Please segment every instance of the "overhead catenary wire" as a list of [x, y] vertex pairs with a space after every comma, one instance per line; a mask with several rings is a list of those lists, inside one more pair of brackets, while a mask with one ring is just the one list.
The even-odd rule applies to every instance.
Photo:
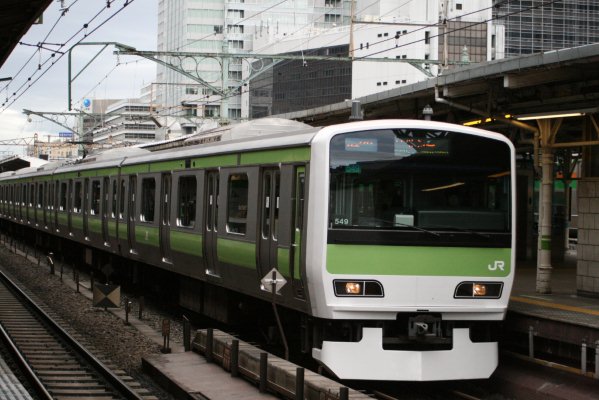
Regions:
[[[187, 103], [201, 103], [204, 105], [208, 105], [219, 102], [222, 100], [234, 97], [248, 92], [252, 90], [270, 87], [270, 83], [263, 86], [254, 86], [244, 91], [243, 88], [239, 93], [233, 92], [225, 96], [220, 96], [216, 99], [212, 100], [207, 100], [212, 96], [209, 94], [194, 100], [188, 100]], [[486, 23], [492, 20], [501, 19], [506, 17], [512, 15], [528, 11], [532, 9], [537, 8], [554, 3], [559, 0], [551, 0], [544, 3], [534, 6], [516, 11], [507, 15], [498, 17], [494, 17], [481, 22], [473, 23], [467, 26], [450, 30], [442, 34], [431, 36], [434, 37], [444, 35], [448, 35], [454, 32], [460, 31], [476, 25]], [[420, 42], [426, 39], [419, 39], [406, 44], [405, 44], [357, 58], [358, 60], [367, 58], [372, 55], [377, 54], [397, 48]], [[460, 19], [463, 17], [490, 9], [492, 7], [488, 7], [457, 16], [447, 20]], [[409, 32], [405, 35], [424, 29], [428, 27], [438, 26], [438, 24], [430, 24]], [[182, 107], [177, 105], [165, 108], [167, 111]], [[332, 60], [337, 60], [336, 56], [332, 56], [323, 60], [323, 61]], [[393, 36], [392, 38], [382, 40], [376, 43], [382, 43], [394, 39]], [[293, 59], [280, 64], [282, 66], [293, 61]], [[504, 2], [511, 2], [516, 0], [507, 0]], [[175, 114], [168, 114], [165, 116], [172, 116]]]
[[[7, 102], [13, 97], [12, 101], [8, 104], [3, 104], [4, 108], [0, 109], [0, 114], [10, 107], [13, 104], [36, 83], [55, 65], [57, 61], [61, 59], [66, 53], [66, 52], [56, 57], [56, 58], [35, 80], [31, 81], [31, 77], [27, 80], [31, 83], [22, 85], [20, 89], [13, 93], [11, 97], [7, 99]], [[125, 9], [128, 5], [132, 4], [135, 0], [126, 0], [122, 7], [106, 18], [90, 31], [85, 33], [78, 41], [69, 48], [69, 50], [91, 35]], [[72, 40], [83, 30], [87, 30], [89, 27], [89, 22], [88, 22], [72, 36], [65, 43], [65, 44]], [[103, 10], [108, 9], [105, 5], [102, 10], [93, 17], [90, 21], [95, 20]], [[17, 93], [24, 85], [28, 86], [18, 94]], [[112, 0], [113, 4], [117, 0]], [[46, 62], [50, 59], [49, 57]]]

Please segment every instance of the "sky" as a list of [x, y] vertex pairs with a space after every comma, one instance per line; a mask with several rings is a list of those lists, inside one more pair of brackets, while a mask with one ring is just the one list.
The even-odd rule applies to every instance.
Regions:
[[[11, 82], [0, 82], [0, 104], [5, 103], [0, 109], [0, 141], [11, 139], [31, 137], [37, 132], [41, 140], [47, 140], [47, 135], [58, 136], [58, 132], [67, 131], [63, 127], [37, 116], [31, 116], [31, 121], [22, 113], [23, 109], [41, 112], [67, 112], [68, 62], [67, 51], [82, 38], [82, 42], [118, 42], [134, 47], [139, 50], [156, 50], [157, 24], [157, 0], [128, 0], [128, 5], [124, 6], [127, 0], [111, 0], [110, 8], [106, 8], [107, 0], [56, 0], [44, 12], [42, 24], [32, 26], [13, 51], [0, 70], [0, 78], [13, 77]], [[72, 83], [73, 108], [81, 107], [83, 98], [134, 98], [139, 96], [141, 87], [155, 81], [156, 64], [136, 56], [117, 56], [113, 54], [114, 46], [108, 46]], [[77, 45], [71, 50], [73, 77], [101, 50], [102, 46]], [[1, 145], [0, 158], [8, 152], [24, 153], [24, 149]], [[94, 32], [95, 28], [115, 13], [117, 14]], [[61, 2], [68, 11], [61, 17]], [[58, 50], [65, 54], [57, 54], [51, 59], [52, 50]], [[58, 47], [79, 31], [77, 35], [63, 46]], [[49, 49], [38, 49], [37, 44], [43, 41], [42, 47]], [[27, 90], [29, 82], [34, 82]], [[54, 60], [55, 64], [48, 69]], [[50, 31], [48, 38], [43, 40]]]

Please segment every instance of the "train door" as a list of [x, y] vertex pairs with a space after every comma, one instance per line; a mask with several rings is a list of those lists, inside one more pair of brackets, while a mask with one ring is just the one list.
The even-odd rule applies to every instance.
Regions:
[[305, 166], [295, 168], [295, 177], [293, 210], [293, 218], [291, 242], [291, 255], [290, 259], [291, 265], [290, 271], [292, 278], [292, 285], [295, 296], [301, 298], [305, 297], [302, 280], [302, 237], [304, 229], [305, 182]]
[[136, 176], [130, 176], [129, 181], [129, 194], [127, 210], [127, 219], [128, 245], [131, 253], [136, 253], [135, 248], [135, 240], [136, 200], [137, 178]]
[[208, 171], [206, 174], [206, 198], [204, 202], [204, 213], [205, 217], [204, 232], [204, 251], [206, 262], [206, 273], [212, 275], [220, 276], [217, 255], [217, 238], [218, 216], [219, 177], [219, 171]]
[[275, 169], [266, 169], [262, 171], [262, 177], [261, 196], [259, 205], [260, 223], [260, 231], [257, 239], [258, 247], [258, 268], [260, 277], [264, 277], [271, 269], [278, 266], [277, 258], [278, 246], [278, 231], [280, 188], [280, 172], [278, 168]]
[[44, 225], [43, 226], [46, 230], [48, 226], [47, 217], [47, 211], [46, 211], [48, 203], [48, 192], [49, 190], [47, 181], [43, 181], [45, 182], [40, 187], [42, 191], [40, 197], [41, 197], [40, 202], [40, 211], [41, 215], [40, 216], [41, 220], [40, 222]]
[[104, 245], [109, 245], [108, 221], [109, 211], [108, 207], [109, 205], [109, 186], [110, 180], [108, 177], [104, 177], [102, 183], [102, 189], [101, 214], [101, 218], [102, 236]]
[[161, 257], [164, 262], [172, 262], [170, 246], [169, 228], [170, 230], [171, 188], [172, 178], [170, 173], [166, 173], [162, 175], [161, 181], [160, 220], [159, 224], [160, 234], [160, 241]]

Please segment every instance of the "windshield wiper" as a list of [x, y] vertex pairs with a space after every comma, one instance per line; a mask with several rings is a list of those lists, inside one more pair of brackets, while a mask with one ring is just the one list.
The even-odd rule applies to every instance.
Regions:
[[444, 225], [437, 225], [439, 226], [435, 226], [435, 228], [442, 228], [455, 230], [461, 232], [467, 233], [488, 239], [490, 238], [490, 235], [486, 234], [470, 229], [452, 226]]
[[418, 231], [426, 233], [432, 235], [436, 237], [441, 237], [438, 233], [422, 228], [413, 225], [405, 224], [389, 220], [374, 218], [374, 220], [390, 224], [393, 226], [398, 226], [410, 228]]

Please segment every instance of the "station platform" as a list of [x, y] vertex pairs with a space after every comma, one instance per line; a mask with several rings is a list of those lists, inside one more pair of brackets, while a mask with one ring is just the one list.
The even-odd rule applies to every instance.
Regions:
[[0, 354], [0, 399], [23, 400], [32, 400], [32, 396], [28, 392], [14, 374]]
[[[562, 261], [552, 261], [552, 278], [551, 282], [552, 294], [542, 294], [536, 293], [536, 262], [517, 262], [515, 279], [509, 305], [509, 312], [536, 317], [552, 321], [567, 323], [599, 330], [599, 298], [579, 296], [576, 289], [576, 253], [568, 252]], [[588, 345], [594, 345], [591, 341], [587, 338]]]
[[[501, 392], [509, 394], [515, 398], [568, 400], [583, 399], [599, 399], [599, 369], [596, 361], [599, 348], [599, 299], [579, 296], [576, 289], [577, 272], [576, 265], [576, 252], [566, 252], [563, 260], [552, 260], [551, 294], [536, 294], [536, 261], [518, 261], [516, 265], [516, 274], [508, 308], [508, 313], [504, 324], [504, 341], [501, 346], [504, 352], [498, 368], [491, 378], [490, 385], [503, 388]], [[518, 353], [511, 353], [515, 348]]]

